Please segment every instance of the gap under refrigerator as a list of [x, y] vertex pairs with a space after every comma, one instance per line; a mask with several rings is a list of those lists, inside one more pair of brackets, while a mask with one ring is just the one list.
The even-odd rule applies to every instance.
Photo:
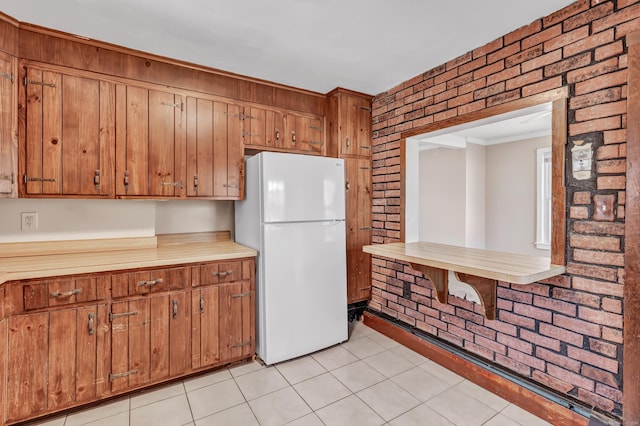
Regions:
[[346, 275], [346, 247], [344, 177], [344, 161], [340, 159], [286, 153], [264, 152], [246, 159], [245, 201], [235, 201], [235, 241], [258, 251], [256, 283], [256, 349], [258, 357], [268, 365], [305, 355], [347, 340], [348, 335]]

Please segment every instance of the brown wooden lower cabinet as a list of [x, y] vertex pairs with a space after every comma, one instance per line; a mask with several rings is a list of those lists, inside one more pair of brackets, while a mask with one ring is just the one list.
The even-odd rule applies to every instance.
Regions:
[[[0, 313], [6, 313], [6, 318], [0, 317], [0, 338], [8, 345], [0, 347], [0, 410], [3, 415], [0, 424], [9, 424], [34, 418], [134, 390], [199, 371], [252, 357], [255, 350], [255, 264], [253, 258], [219, 261], [165, 268], [151, 268], [137, 271], [62, 277], [49, 280], [28, 280], [3, 284], [2, 292], [7, 291], [0, 304]], [[79, 295], [70, 290], [68, 304], [60, 303], [57, 287], [58, 283], [95, 283], [99, 287], [95, 293], [104, 300], [85, 302], [70, 299]], [[111, 286], [128, 285], [129, 277], [152, 279], [157, 276], [164, 276], [165, 289], [158, 285], [151, 293], [123, 296], [123, 292], [111, 293]], [[33, 304], [35, 288], [39, 293], [43, 287], [49, 294], [42, 294], [57, 303]], [[179, 276], [184, 282], [176, 282]]]

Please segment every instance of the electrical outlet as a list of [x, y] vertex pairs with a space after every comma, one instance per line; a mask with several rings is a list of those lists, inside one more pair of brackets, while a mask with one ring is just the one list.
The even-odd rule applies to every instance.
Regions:
[[37, 212], [21, 212], [21, 231], [34, 231], [38, 229], [38, 216]]

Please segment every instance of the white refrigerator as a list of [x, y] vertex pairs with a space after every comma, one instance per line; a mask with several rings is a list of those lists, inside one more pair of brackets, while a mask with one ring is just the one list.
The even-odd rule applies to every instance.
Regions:
[[263, 152], [246, 159], [245, 201], [235, 201], [235, 241], [258, 251], [256, 285], [257, 325], [256, 348], [258, 356], [268, 365], [301, 356], [347, 340], [348, 336], [346, 269], [344, 176], [344, 163], [342, 159], [283, 153]]

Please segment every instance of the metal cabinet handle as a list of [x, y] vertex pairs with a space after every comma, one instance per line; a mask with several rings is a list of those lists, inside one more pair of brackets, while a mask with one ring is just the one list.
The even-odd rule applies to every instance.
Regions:
[[100, 170], [98, 169], [96, 169], [94, 173], [94, 185], [99, 187], [100, 185]]
[[173, 306], [173, 319], [177, 319], [178, 315], [178, 302], [177, 300], [173, 300], [172, 302]]
[[94, 335], [95, 333], [95, 328], [94, 326], [95, 314], [92, 312], [88, 314], [88, 331], [89, 335]]
[[294, 131], [292, 131], [292, 144], [295, 145], [296, 141], [296, 132]]
[[252, 292], [250, 291], [242, 293], [234, 294], [230, 297], [235, 298], [240, 298], [244, 297], [251, 296]]
[[75, 288], [75, 289], [65, 292], [60, 292], [59, 290], [55, 291], [50, 294], [50, 297], [55, 298], [67, 297], [80, 294], [82, 293], [82, 288]]
[[348, 136], [346, 139], [346, 148], [349, 148], [350, 146], [350, 141]]
[[127, 186], [129, 185], [129, 172], [128, 170], [124, 172], [124, 185]]
[[204, 313], [204, 295], [200, 295], [200, 312], [201, 314]]
[[157, 278], [159, 279], [144, 281], [140, 281], [138, 282], [138, 286], [152, 286], [161, 283], [162, 283], [165, 281], [161, 278]]

